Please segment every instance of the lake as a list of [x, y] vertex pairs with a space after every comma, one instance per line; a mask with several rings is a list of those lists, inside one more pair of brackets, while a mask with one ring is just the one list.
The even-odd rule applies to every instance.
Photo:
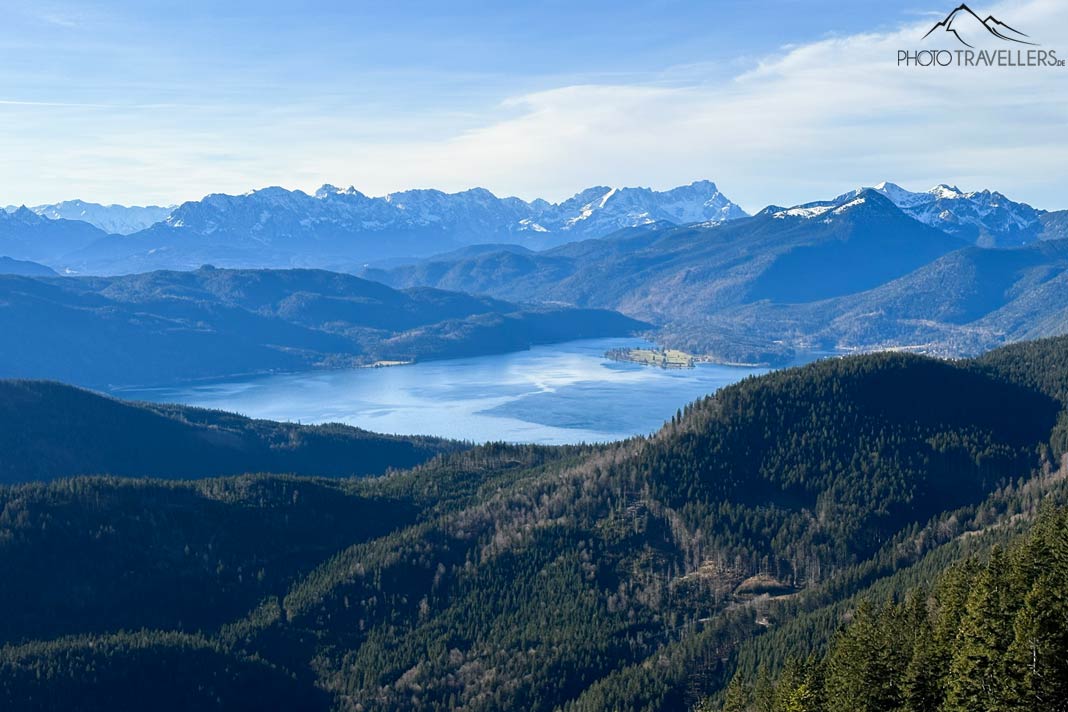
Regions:
[[651, 346], [637, 339], [597, 339], [534, 347], [528, 351], [463, 359], [426, 362], [397, 367], [307, 372], [242, 378], [173, 388], [128, 389], [115, 393], [123, 398], [185, 404], [232, 411], [256, 418], [307, 423], [341, 422], [380, 433], [421, 434], [476, 441], [502, 441], [553, 444], [611, 441], [655, 431], [682, 406], [750, 375], [765, 373], [768, 369], [700, 364], [692, 369], [667, 370], [604, 359], [608, 349]]

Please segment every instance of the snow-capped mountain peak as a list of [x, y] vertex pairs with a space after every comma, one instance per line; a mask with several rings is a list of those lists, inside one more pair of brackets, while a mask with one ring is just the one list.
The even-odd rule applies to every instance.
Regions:
[[927, 199], [926, 194], [920, 194], [911, 192], [892, 182], [884, 181], [873, 187], [874, 190], [882, 194], [888, 198], [899, 207], [914, 205]]
[[662, 222], [681, 224], [699, 223], [715, 224], [746, 216], [745, 212], [721, 193], [713, 182], [705, 180], [665, 191], [657, 191], [642, 187], [617, 188], [605, 186], [592, 187], [559, 204], [546, 206], [538, 216], [538, 222], [551, 230], [588, 232], [604, 234], [619, 229]]
[[619, 229], [665, 221], [680, 224], [698, 222], [717, 223], [747, 215], [720, 192], [712, 181], [700, 181], [664, 192], [643, 188], [590, 187], [557, 204], [539, 199], [529, 202], [514, 198], [500, 198], [482, 187], [449, 194], [432, 188], [393, 192], [373, 199], [352, 188], [342, 189], [327, 183], [311, 195], [274, 187], [249, 192], [242, 196], [211, 195], [196, 203], [188, 203], [177, 209], [167, 223], [191, 228], [199, 224], [205, 229], [224, 229], [225, 221], [217, 215], [210, 218], [203, 212], [245, 211], [250, 216], [261, 216], [261, 211], [244, 205], [253, 202], [270, 209], [285, 207], [304, 214], [315, 224], [331, 223], [369, 230], [406, 229], [431, 227], [499, 240], [510, 234], [566, 235], [568, 240], [603, 235]]
[[894, 207], [881, 195], [882, 191], [869, 188], [860, 188], [837, 197], [832, 200], [811, 202], [787, 208], [779, 206], [769, 206], [762, 211], [761, 215], [780, 220], [795, 218], [806, 220], [822, 217], [826, 220], [834, 216], [842, 216], [854, 209], [867, 205], [871, 202], [879, 203], [876, 209], [888, 210], [895, 212]]
[[127, 206], [114, 204], [104, 205], [75, 199], [53, 204], [39, 205], [28, 209], [35, 214], [53, 220], [62, 219], [86, 222], [106, 232], [116, 234], [130, 234], [146, 228], [166, 218], [174, 206], [167, 207], [151, 205], [147, 206]]
[[965, 193], [961, 191], [958, 187], [945, 184], [939, 184], [928, 191], [929, 194], [941, 199], [959, 199], [965, 197]]
[[872, 189], [887, 197], [900, 209], [915, 219], [954, 235], [960, 236], [985, 246], [1019, 245], [1037, 239], [1042, 230], [1040, 218], [1044, 212], [1024, 203], [1014, 202], [995, 190], [963, 191], [958, 186], [942, 183], [924, 192], [912, 192], [892, 183], [882, 182]]
[[[515, 243], [538, 249], [578, 240], [603, 237], [621, 229], [661, 223], [719, 223], [746, 215], [742, 209], [725, 197], [711, 181], [700, 181], [663, 192], [645, 188], [594, 186], [558, 203], [498, 196], [479, 186], [453, 194], [433, 189], [413, 189], [371, 198], [355, 189], [326, 184], [311, 193], [271, 186], [236, 195], [215, 193], [166, 211], [154, 224], [120, 241], [106, 241], [80, 261], [106, 260], [110, 263], [174, 266], [268, 264], [300, 266], [359, 266], [372, 259], [427, 256], [474, 244]], [[25, 212], [40, 220], [29, 210], [4, 215], [14, 220]]]
[[314, 193], [314, 197], [321, 200], [337, 195], [364, 195], [352, 186], [343, 189], [329, 184], [324, 184]]

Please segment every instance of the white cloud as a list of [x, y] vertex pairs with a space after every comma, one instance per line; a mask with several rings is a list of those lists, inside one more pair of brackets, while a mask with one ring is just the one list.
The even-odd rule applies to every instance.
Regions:
[[[945, 181], [968, 187], [991, 187], [1048, 209], [1068, 207], [1061, 187], [1068, 183], [1068, 69], [920, 69], [895, 66], [897, 49], [923, 47], [919, 39], [931, 23], [928, 17], [896, 32], [839, 37], [786, 49], [727, 81], [702, 82], [692, 66], [682, 69], [686, 84], [666, 73], [664, 83], [568, 86], [514, 97], [463, 115], [426, 113], [392, 118], [358, 109], [319, 113], [312, 107], [280, 107], [273, 112], [195, 107], [128, 112], [49, 109], [44, 120], [29, 107], [0, 107], [0, 134], [54, 135], [54, 145], [0, 151], [0, 202], [21, 202], [19, 190], [53, 199], [76, 194], [110, 200], [171, 201], [218, 190], [237, 192], [271, 183], [310, 189], [323, 182], [353, 184], [368, 193], [429, 186], [452, 190], [482, 185], [498, 193], [560, 198], [590, 184], [671, 186], [707, 176], [752, 211], [768, 203], [789, 204], [836, 194], [852, 186], [889, 179], [917, 189]], [[990, 11], [1039, 39], [1068, 58], [1068, 6], [1051, 0], [999, 5]], [[5, 161], [27, 161], [19, 177]]]

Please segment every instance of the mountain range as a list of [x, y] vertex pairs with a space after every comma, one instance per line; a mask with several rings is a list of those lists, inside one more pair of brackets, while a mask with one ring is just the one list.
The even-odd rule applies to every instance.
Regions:
[[[474, 244], [505, 242], [540, 247], [606, 234], [620, 228], [668, 221], [677, 224], [696, 222], [716, 223], [745, 216], [745, 212], [722, 194], [712, 182], [702, 181], [663, 192], [643, 188], [591, 187], [560, 203], [499, 198], [483, 188], [450, 194], [435, 190], [411, 190], [372, 198], [352, 188], [342, 189], [327, 185], [312, 194], [270, 187], [240, 195], [215, 194], [169, 209], [93, 205], [78, 201], [9, 212], [21, 217], [22, 241], [0, 239], [0, 253], [16, 258], [40, 259], [58, 269], [79, 273], [112, 274], [161, 269], [193, 269], [203, 264], [239, 267], [325, 267], [351, 270], [369, 261], [431, 255]], [[61, 226], [71, 230], [69, 219], [77, 214], [81, 227], [78, 239], [59, 240], [36, 233], [56, 233]], [[29, 214], [59, 219], [51, 226], [35, 225], [28, 219]], [[152, 224], [134, 232], [134, 225], [155, 218]], [[37, 247], [28, 254], [25, 242]], [[85, 231], [90, 224], [98, 231]]]
[[[457, 193], [415, 189], [372, 198], [355, 189], [325, 186], [312, 194], [270, 187], [240, 195], [213, 194], [175, 207], [102, 205], [75, 201], [25, 208], [8, 207], [0, 213], [0, 255], [38, 261], [64, 273], [113, 274], [168, 269], [194, 269], [204, 265], [262, 268], [311, 267], [355, 272], [370, 262], [385, 266], [484, 244], [515, 244], [531, 250], [546, 250], [564, 243], [602, 237], [626, 228], [661, 225], [716, 225], [748, 216], [708, 179], [663, 192], [642, 188], [591, 187], [560, 203], [498, 196], [479, 188]], [[1046, 212], [988, 190], [967, 192], [943, 184], [926, 192], [911, 192], [888, 182], [875, 187], [910, 217], [984, 247], [1018, 246], [1042, 239], [1068, 237], [1065, 212]]]
[[1068, 241], [1061, 240], [1005, 249], [970, 247], [950, 253], [906, 275], [867, 291], [806, 303], [753, 303], [719, 313], [705, 328], [711, 330], [717, 323], [725, 332], [773, 335], [800, 345], [806, 343], [839, 350], [901, 348], [956, 356], [978, 353], [996, 345], [1068, 332]]
[[[887, 182], [826, 200], [789, 207], [771, 206], [749, 217], [707, 180], [671, 190], [591, 188], [560, 204], [496, 197], [481, 188], [454, 194], [425, 190], [400, 192], [376, 198], [326, 185], [313, 195], [271, 187], [239, 196], [215, 195], [176, 207], [161, 222], [129, 235], [108, 234], [87, 222], [59, 217], [60, 211], [20, 209], [0, 214], [0, 272], [45, 274], [42, 269], [57, 268], [65, 273], [135, 274], [166, 267], [196, 271], [202, 264], [272, 266], [307, 265], [360, 274], [399, 288], [428, 287], [485, 295], [514, 303], [614, 310], [655, 326], [660, 342], [732, 361], [786, 363], [800, 350], [862, 350], [901, 346], [946, 355], [967, 355], [1017, 339], [1056, 334], [1068, 329], [1058, 288], [1065, 270], [1058, 241], [1068, 237], [1068, 211], [1046, 212], [988, 190], [967, 192], [946, 184], [918, 193]], [[394, 337], [409, 327], [396, 323]], [[437, 351], [414, 350], [421, 358]]]
[[40, 262], [54, 268], [60, 268], [63, 255], [74, 253], [106, 237], [107, 233], [81, 220], [51, 219], [41, 216], [23, 206], [12, 211], [0, 210], [0, 255], [18, 260]]
[[952, 234], [938, 221], [918, 220], [893, 203], [892, 199], [925, 216], [925, 205], [946, 199], [962, 214], [976, 205], [962, 193], [948, 199], [937, 193], [910, 196], [885, 185], [790, 208], [772, 206], [752, 217], [713, 226], [656, 226], [626, 230], [602, 239], [573, 243], [541, 252], [496, 251], [428, 261], [386, 270], [367, 270], [365, 275], [398, 287], [425, 286], [463, 290], [521, 301], [541, 300], [612, 309], [659, 325], [658, 339], [665, 344], [714, 355], [726, 361], [786, 362], [798, 350], [864, 350], [901, 346], [954, 355], [969, 354], [1020, 338], [1058, 334], [1068, 330], [1068, 316], [1057, 288], [1067, 278], [1063, 241], [1036, 240], [1020, 248], [975, 247], [970, 235]]
[[965, 192], [956, 187], [943, 184], [921, 193], [910, 192], [890, 182], [883, 182], [874, 187], [907, 214], [922, 222], [985, 247], [1024, 245], [1039, 239], [1056, 239], [1068, 236], [1058, 225], [1051, 225], [1051, 216], [1059, 216], [1057, 220], [1063, 220], [1063, 215], [1035, 209], [1024, 203], [1013, 202], [1000, 193], [988, 190]]
[[[646, 188], [591, 187], [560, 203], [497, 197], [482, 188], [451, 194], [433, 190], [411, 190], [375, 197], [327, 185], [312, 194], [270, 187], [240, 195], [215, 194], [173, 208], [106, 206], [77, 200], [31, 208], [9, 208], [0, 214], [0, 256], [40, 261], [63, 273], [114, 274], [166, 269], [194, 269], [204, 264], [231, 267], [315, 267], [354, 272], [370, 262], [384, 264], [414, 260], [475, 245], [514, 244], [537, 250], [607, 235], [620, 229], [667, 224], [712, 226], [747, 216], [710, 181], [701, 181], [660, 193]], [[1068, 236], [1063, 213], [1047, 213], [988, 190], [967, 192], [943, 184], [925, 193], [913, 193], [889, 182], [875, 187], [912, 218], [982, 246], [1009, 246]]]
[[[114, 204], [104, 205], [75, 199], [52, 204], [34, 206], [29, 208], [32, 212], [50, 219], [76, 220], [88, 223], [109, 234], [130, 234], [144, 229], [166, 218], [174, 207], [151, 206], [126, 206]], [[6, 212], [14, 212], [19, 206], [7, 206]]]

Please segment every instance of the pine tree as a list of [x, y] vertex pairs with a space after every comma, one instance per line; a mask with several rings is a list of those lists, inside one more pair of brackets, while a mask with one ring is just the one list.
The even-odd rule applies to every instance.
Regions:
[[999, 712], [1005, 708], [1008, 676], [1007, 648], [1012, 635], [1012, 600], [1009, 590], [1009, 572], [1004, 552], [995, 546], [988, 563], [976, 579], [967, 603], [956, 641], [957, 649], [953, 657], [945, 712]]
[[[746, 712], [750, 709], [748, 692], [743, 684], [739, 675], [735, 675], [726, 689], [722, 708], [722, 712]], [[702, 711], [707, 710], [711, 711], [712, 708], [709, 702], [709, 706], [700, 708]]]
[[906, 599], [904, 617], [912, 631], [911, 653], [904, 679], [904, 696], [909, 712], [937, 712], [944, 699], [943, 683], [950, 656], [950, 650], [945, 637], [938, 637], [931, 620], [927, 596], [922, 592], [916, 592]]
[[1021, 709], [1068, 710], [1068, 539], [1065, 535], [1065, 516], [1048, 512], [1040, 521], [1028, 543], [1019, 553], [1019, 577], [1033, 580], [1013, 621], [1013, 640], [1009, 650], [1009, 659], [1015, 673], [1011, 678], [1013, 702]]
[[893, 640], [892, 630], [896, 623], [889, 611], [881, 617], [875, 614], [869, 604], [863, 603], [857, 609], [853, 621], [837, 638], [829, 658], [826, 682], [828, 707], [835, 710], [854, 710], [868, 712], [897, 709], [902, 703], [904, 674], [908, 656]]

